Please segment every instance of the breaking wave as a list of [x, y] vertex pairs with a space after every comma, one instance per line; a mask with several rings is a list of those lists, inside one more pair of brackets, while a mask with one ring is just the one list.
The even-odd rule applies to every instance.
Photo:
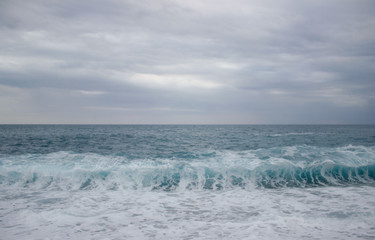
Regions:
[[351, 146], [332, 148], [325, 148], [302, 145], [298, 146], [242, 151], [209, 151], [198, 153], [182, 153], [168, 158], [130, 159], [120, 155], [102, 155], [90, 153], [57, 152], [46, 154], [28, 154], [16, 156], [0, 156], [0, 186], [5, 187], [15, 187], [60, 190], [92, 190], [97, 189], [116, 190], [125, 189], [163, 191], [192, 190], [196, 189], [205, 190], [222, 190], [236, 188], [250, 189], [257, 188], [310, 187], [333, 186], [346, 186], [356, 184], [371, 185], [375, 183], [375, 147]]

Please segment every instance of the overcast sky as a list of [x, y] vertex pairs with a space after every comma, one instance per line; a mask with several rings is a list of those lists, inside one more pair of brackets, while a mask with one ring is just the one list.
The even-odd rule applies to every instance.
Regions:
[[101, 123], [138, 124], [157, 123], [250, 124], [375, 123], [375, 0], [369, 0], [260, 0], [112, 0], [108, 1], [94, 0], [0, 0], [0, 123]]

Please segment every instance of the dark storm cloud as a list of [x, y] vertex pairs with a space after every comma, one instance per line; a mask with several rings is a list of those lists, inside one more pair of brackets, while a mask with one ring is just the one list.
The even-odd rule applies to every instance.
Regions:
[[0, 104], [1, 122], [122, 123], [374, 123], [375, 87], [374, 80], [375, 26], [375, 4], [371, 1], [241, 1], [105, 1], [42, 1], [1, 1], [0, 6]]

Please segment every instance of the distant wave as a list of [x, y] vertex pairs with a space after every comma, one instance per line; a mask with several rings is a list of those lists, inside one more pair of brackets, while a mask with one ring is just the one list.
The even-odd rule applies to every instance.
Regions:
[[251, 189], [256, 188], [272, 188], [295, 187], [300, 188], [330, 186], [344, 186], [358, 184], [375, 184], [375, 147], [353, 146], [334, 148], [322, 148], [303, 145], [299, 146], [262, 149], [247, 151], [210, 151], [198, 153], [183, 154], [166, 159], [140, 159], [130, 160], [125, 157], [121, 156], [90, 154], [81, 154], [70, 152], [59, 152], [47, 154], [26, 154], [18, 156], [0, 156], [0, 185], [4, 188], [32, 188], [62, 190], [81, 190], [110, 189], [114, 190], [127, 189], [139, 189], [159, 191], [192, 190], [196, 189], [205, 190], [221, 190], [235, 188]]
[[290, 132], [290, 133], [274, 134], [268, 136], [275, 137], [289, 136], [298, 135], [311, 135], [324, 134], [322, 133], [306, 132]]

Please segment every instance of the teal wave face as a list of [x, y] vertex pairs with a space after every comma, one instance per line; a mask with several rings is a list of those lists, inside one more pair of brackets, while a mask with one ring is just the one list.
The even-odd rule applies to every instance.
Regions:
[[0, 161], [0, 184], [4, 187], [12, 187], [71, 190], [82, 190], [105, 189], [117, 190], [122, 189], [141, 189], [169, 191], [202, 189], [207, 190], [222, 190], [236, 188], [252, 189], [261, 187], [268, 188], [294, 187], [344, 186], [356, 184], [375, 184], [375, 147], [353, 146], [334, 148], [323, 148], [308, 146], [294, 146], [288, 147], [262, 149], [247, 151], [210, 151], [190, 154], [191, 157], [159, 159], [129, 159], [123, 156], [73, 153], [69, 152], [59, 152], [47, 154], [32, 154], [2, 157]]

